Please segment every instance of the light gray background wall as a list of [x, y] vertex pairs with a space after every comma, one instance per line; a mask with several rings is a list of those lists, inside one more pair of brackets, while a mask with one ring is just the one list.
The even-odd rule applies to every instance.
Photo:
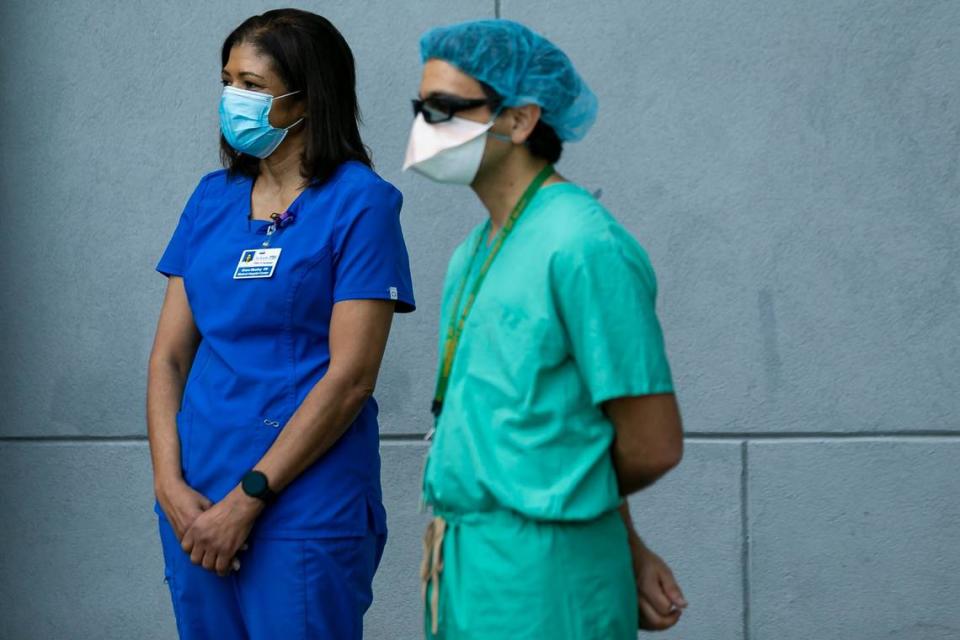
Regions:
[[[399, 172], [418, 75], [417, 35], [433, 24], [498, 15], [527, 22], [566, 49], [600, 97], [600, 120], [586, 141], [569, 147], [560, 170], [592, 189], [603, 188], [603, 200], [648, 249], [660, 277], [660, 311], [688, 432], [687, 454], [679, 470], [632, 502], [640, 531], [674, 566], [692, 604], [679, 627], [660, 638], [785, 640], [902, 638], [912, 640], [960, 639], [960, 372], [960, 176], [960, 4], [950, 0], [706, 0], [630, 1], [543, 0], [297, 2], [339, 25], [357, 55], [365, 134], [381, 172], [407, 195], [403, 218], [420, 305], [418, 314], [397, 318], [381, 379], [384, 481], [392, 534], [368, 618], [369, 638], [419, 638], [417, 490], [433, 375], [439, 286], [448, 253], [483, 213], [468, 190], [435, 185]], [[175, 634], [155, 528], [143, 411], [146, 363], [165, 280], [152, 269], [199, 175], [215, 167], [219, 45], [233, 25], [271, 6], [254, 0], [206, 2], [8, 0], [0, 5], [0, 150], [0, 301], [0, 638], [172, 638]]]

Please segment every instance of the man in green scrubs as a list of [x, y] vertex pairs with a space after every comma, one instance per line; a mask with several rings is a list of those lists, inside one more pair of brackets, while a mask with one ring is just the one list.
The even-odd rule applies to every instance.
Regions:
[[634, 640], [638, 627], [660, 629], [675, 625], [686, 603], [667, 565], [644, 546], [632, 525], [624, 496], [651, 484], [679, 462], [682, 452], [682, 430], [655, 305], [656, 279], [645, 251], [591, 194], [553, 171], [564, 141], [580, 140], [595, 120], [597, 101], [562, 51], [521, 24], [493, 19], [434, 29], [422, 37], [423, 76], [405, 166], [439, 181], [471, 185], [490, 215], [452, 255], [443, 291], [439, 375], [433, 407], [436, 423], [423, 480], [423, 496], [436, 515], [426, 533], [423, 570], [426, 637], [450, 640]]

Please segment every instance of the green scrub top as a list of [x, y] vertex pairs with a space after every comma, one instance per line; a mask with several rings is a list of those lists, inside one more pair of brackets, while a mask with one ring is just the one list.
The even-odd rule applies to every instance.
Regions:
[[[603, 402], [613, 398], [673, 392], [672, 378], [655, 309], [656, 283], [654, 272], [643, 248], [590, 193], [572, 183], [556, 183], [540, 188], [493, 263], [466, 322], [424, 472], [424, 500], [440, 513], [457, 514], [509, 510], [534, 520], [591, 520], [619, 506], [620, 498], [610, 452], [615, 428], [600, 408]], [[480, 235], [490, 228], [486, 222], [476, 227], [452, 255], [443, 291], [440, 353], [458, 288]], [[484, 242], [467, 286], [471, 286], [488, 248]]]

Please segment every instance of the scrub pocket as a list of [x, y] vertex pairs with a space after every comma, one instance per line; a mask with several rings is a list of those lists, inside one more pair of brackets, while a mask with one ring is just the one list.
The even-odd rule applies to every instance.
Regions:
[[188, 409], [183, 409], [176, 414], [176, 425], [178, 437], [180, 445], [181, 469], [184, 480], [187, 484], [191, 484], [191, 480], [189, 470], [191, 466], [190, 461], [190, 440], [192, 433], [190, 426], [190, 413]]
[[251, 454], [254, 458], [258, 460], [263, 457], [277, 439], [289, 419], [289, 416], [283, 415], [275, 419], [269, 418], [256, 418], [252, 420], [252, 425], [250, 442]]
[[384, 537], [372, 533], [365, 536], [309, 539], [259, 539], [251, 541], [250, 550], [243, 555], [241, 569], [235, 576], [238, 602], [242, 613], [249, 640], [361, 640], [363, 631], [363, 618], [372, 601], [372, 581], [383, 549]]
[[[268, 426], [262, 416], [221, 416], [214, 420], [208, 420], [193, 412], [188, 419], [188, 451], [186, 459], [185, 474], [188, 484], [214, 502], [218, 502], [240, 482], [242, 475], [256, 463], [270, 447], [280, 432], [279, 427]], [[285, 423], [286, 416], [279, 416], [276, 421], [280, 426]]]
[[[177, 626], [178, 636], [183, 636], [179, 623], [180, 619], [179, 606], [179, 593], [174, 571], [172, 567], [175, 560], [175, 552], [179, 549], [174, 549], [173, 544], [177, 541], [172, 532], [172, 528], [165, 519], [159, 518], [159, 531], [164, 561], [164, 576], [163, 581], [168, 587], [170, 593], [173, 610]], [[179, 553], [184, 553], [181, 549]]]
[[244, 627], [243, 618], [235, 593], [233, 577], [222, 578], [192, 563], [180, 546], [172, 527], [165, 519], [159, 518], [159, 531], [164, 557], [164, 579], [169, 587], [178, 636], [182, 640], [248, 640], [248, 635]]

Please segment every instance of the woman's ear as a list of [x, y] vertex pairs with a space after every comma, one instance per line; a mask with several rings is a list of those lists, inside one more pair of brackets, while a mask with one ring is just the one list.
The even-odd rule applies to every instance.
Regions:
[[[307, 117], [308, 106], [306, 98], [301, 97], [297, 102], [297, 110], [298, 114], [297, 117], [306, 119]], [[299, 95], [302, 96], [302, 94]]]
[[510, 134], [512, 139], [515, 144], [523, 144], [532, 133], [541, 116], [541, 106], [534, 104], [528, 104], [521, 106], [509, 109], [513, 113], [514, 119]]

